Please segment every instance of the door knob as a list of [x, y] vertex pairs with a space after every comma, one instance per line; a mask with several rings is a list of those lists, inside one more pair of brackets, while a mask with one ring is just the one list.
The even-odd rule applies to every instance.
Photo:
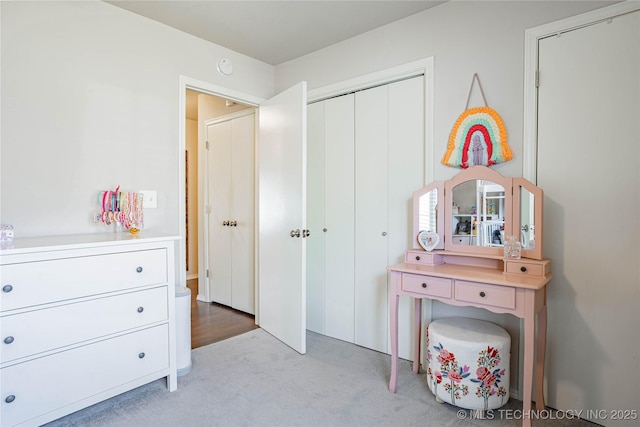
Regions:
[[387, 236], [387, 232], [382, 232], [382, 234], [381, 232], [382, 236]]
[[237, 226], [237, 221], [235, 220], [231, 221], [229, 221], [229, 225], [234, 227]]
[[223, 221], [222, 225], [225, 226], [229, 226], [229, 222], [230, 221], [226, 220], [224, 221]]
[[293, 228], [290, 232], [290, 236], [299, 238], [300, 236], [300, 229], [293, 230]]
[[305, 238], [309, 236], [310, 236], [310, 231], [308, 229], [304, 229], [303, 231], [302, 229], [302, 237]]

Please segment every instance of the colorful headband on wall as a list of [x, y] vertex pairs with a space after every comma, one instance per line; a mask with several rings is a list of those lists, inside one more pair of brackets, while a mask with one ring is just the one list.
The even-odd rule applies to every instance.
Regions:
[[[478, 76], [474, 73], [465, 110], [458, 118], [450, 134], [447, 149], [441, 161], [442, 164], [453, 167], [462, 168], [477, 165], [489, 166], [511, 160], [513, 156], [507, 141], [507, 133], [503, 121], [496, 111], [488, 107]], [[477, 79], [485, 106], [483, 107], [468, 108], [470, 98], [474, 83]]]
[[113, 191], [108, 190], [99, 193], [98, 199], [98, 203], [102, 208], [101, 212], [94, 215], [94, 222], [101, 222], [107, 225], [115, 224], [117, 229], [118, 226], [123, 227], [134, 233], [143, 227], [144, 216], [142, 206], [142, 195], [136, 192], [125, 192], [119, 191], [120, 185]]

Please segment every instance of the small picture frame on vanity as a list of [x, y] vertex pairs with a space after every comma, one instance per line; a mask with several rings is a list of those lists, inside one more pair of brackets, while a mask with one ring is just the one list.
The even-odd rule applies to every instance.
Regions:
[[418, 233], [417, 239], [420, 246], [425, 250], [429, 252], [433, 250], [437, 246], [440, 241], [439, 235], [437, 233], [430, 231], [423, 230]]

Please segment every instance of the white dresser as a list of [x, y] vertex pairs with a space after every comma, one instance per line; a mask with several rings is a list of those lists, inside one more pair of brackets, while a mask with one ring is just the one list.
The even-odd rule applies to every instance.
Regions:
[[175, 286], [174, 245], [178, 237], [143, 232], [140, 236], [116, 233], [17, 239], [0, 248], [0, 426], [40, 425], [162, 377], [166, 377], [169, 391], [177, 389], [175, 334]]

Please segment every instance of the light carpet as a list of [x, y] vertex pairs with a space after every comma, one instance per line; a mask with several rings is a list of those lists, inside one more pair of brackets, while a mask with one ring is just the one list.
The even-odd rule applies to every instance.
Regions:
[[[389, 393], [390, 356], [311, 332], [307, 332], [307, 355], [300, 355], [263, 330], [257, 329], [235, 337], [193, 350], [192, 355], [193, 370], [188, 374], [179, 378], [177, 391], [168, 393], [164, 380], [155, 381], [50, 423], [48, 427], [67, 426], [178, 426], [182, 427], [201, 426], [438, 426], [520, 426], [522, 422], [514, 411], [521, 409], [521, 402], [511, 399], [502, 413], [494, 412], [492, 420], [469, 419], [469, 411], [460, 417], [459, 408], [446, 404], [438, 404], [426, 385], [426, 373], [412, 374], [410, 362], [401, 360], [399, 367], [399, 384], [397, 393]], [[533, 420], [534, 426], [595, 426], [586, 420], [566, 419]]]

